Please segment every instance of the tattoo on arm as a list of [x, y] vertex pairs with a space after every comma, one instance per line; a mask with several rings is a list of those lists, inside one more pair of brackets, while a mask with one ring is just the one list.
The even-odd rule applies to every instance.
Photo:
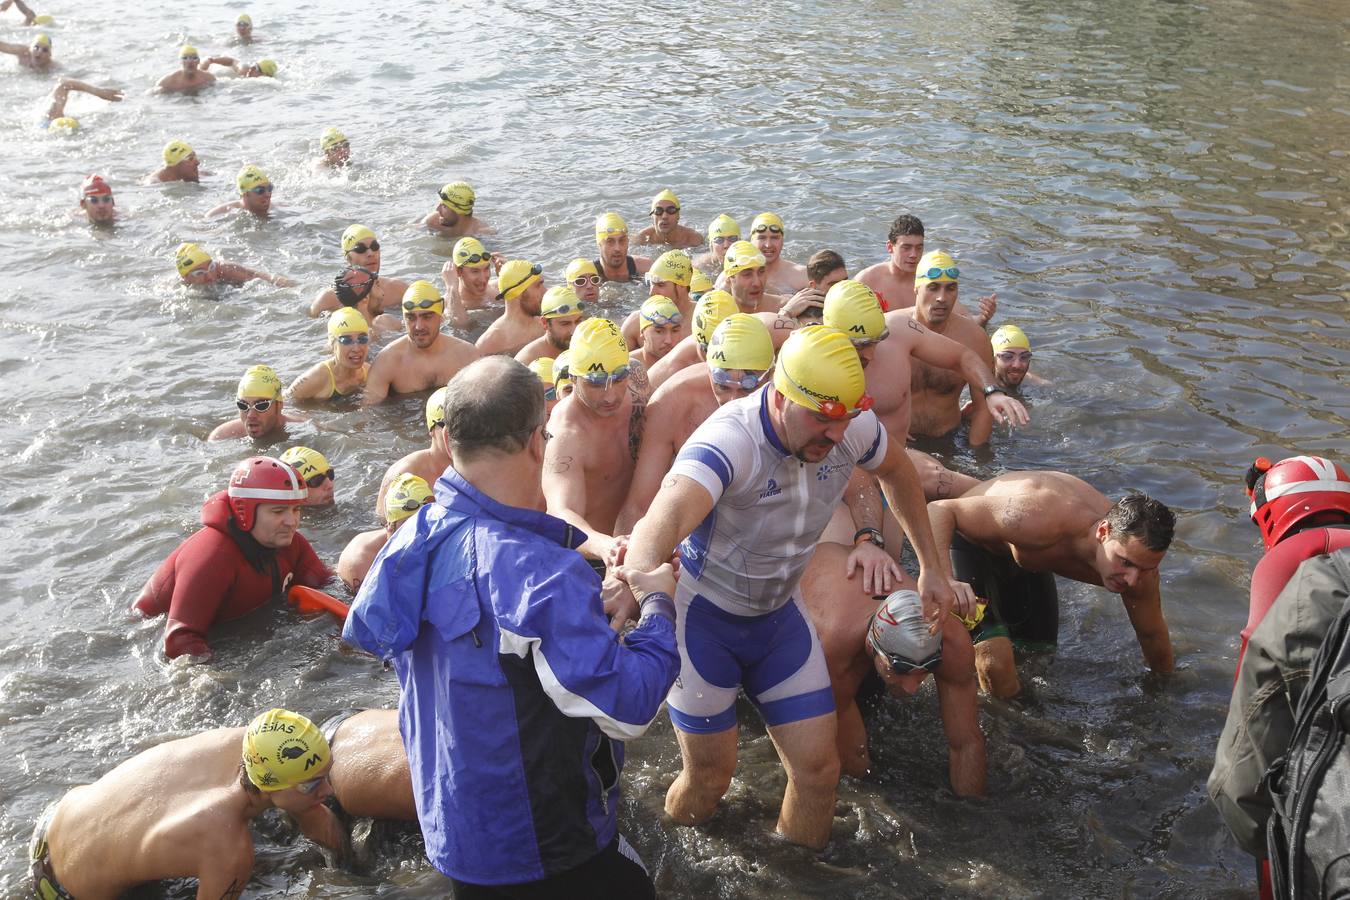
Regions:
[[1025, 523], [1027, 516], [1026, 504], [1020, 498], [1009, 497], [1002, 513], [1002, 525], [1009, 531], [1016, 531]]
[[641, 444], [645, 422], [645, 404], [635, 404], [629, 421], [629, 447], [631, 456], [636, 462]]
[[911, 318], [906, 320], [909, 328], [919, 333], [924, 333], [924, 328], [915, 319]]

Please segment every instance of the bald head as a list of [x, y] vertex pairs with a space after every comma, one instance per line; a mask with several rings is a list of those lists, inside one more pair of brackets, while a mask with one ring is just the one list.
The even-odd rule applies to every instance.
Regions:
[[536, 376], [525, 366], [508, 357], [492, 356], [474, 362], [457, 373], [447, 384], [444, 404], [446, 436], [452, 454], [458, 459], [467, 461], [486, 454], [507, 455], [522, 452], [531, 434], [544, 420], [545, 402]]

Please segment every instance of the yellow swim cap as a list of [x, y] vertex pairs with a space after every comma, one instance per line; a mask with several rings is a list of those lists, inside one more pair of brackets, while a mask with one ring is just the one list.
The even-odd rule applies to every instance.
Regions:
[[344, 256], [351, 251], [352, 247], [358, 243], [377, 240], [376, 235], [371, 229], [361, 224], [353, 223], [346, 228], [341, 237], [341, 245]]
[[665, 189], [653, 198], [652, 202], [653, 212], [655, 207], [663, 202], [667, 202], [674, 205], [678, 210], [681, 206], [679, 201], [675, 194], [669, 189]]
[[194, 153], [193, 148], [186, 142], [182, 140], [173, 140], [166, 144], [162, 152], [163, 159], [166, 166], [175, 166]]
[[589, 275], [599, 275], [593, 261], [582, 258], [578, 258], [571, 261], [568, 265], [565, 271], [565, 280], [570, 283], [578, 278]]
[[735, 243], [728, 249], [724, 257], [723, 270], [724, 274], [730, 277], [748, 269], [766, 267], [766, 258], [751, 242], [741, 240]]
[[268, 176], [258, 167], [254, 165], [245, 165], [239, 172], [236, 179], [237, 186], [241, 194], [255, 187], [270, 184]]
[[765, 230], [771, 230], [775, 225], [780, 233], [785, 233], [785, 228], [783, 222], [780, 217], [773, 213], [766, 212], [758, 215], [752, 222], [750, 232], [752, 235]]
[[55, 25], [55, 20], [53, 16], [48, 14], [42, 14], [34, 17], [33, 24], [35, 26], [48, 26]]
[[639, 308], [640, 332], [650, 326], [679, 325], [683, 320], [683, 316], [676, 304], [667, 297], [656, 295], [648, 298]]
[[564, 379], [570, 377], [570, 351], [565, 350], [561, 353], [553, 360], [552, 371], [553, 383], [555, 387], [559, 386]]
[[445, 425], [445, 414], [444, 407], [447, 388], [443, 386], [434, 392], [427, 398], [425, 409], [425, 417], [428, 432], [438, 425]]
[[682, 250], [671, 250], [659, 256], [647, 273], [648, 281], [672, 282], [680, 286], [689, 287], [693, 270], [692, 262], [688, 254]]
[[198, 49], [191, 45], [183, 45], [180, 49], [180, 60], [185, 58], [194, 57], [199, 57]]
[[569, 374], [574, 378], [590, 374], [612, 375], [620, 368], [629, 365], [629, 351], [616, 324], [604, 318], [591, 318], [581, 323], [573, 334], [568, 352], [570, 361]]
[[281, 461], [286, 463], [296, 470], [303, 481], [320, 474], [328, 473], [332, 467], [324, 456], [316, 450], [302, 446], [297, 446], [288, 449], [280, 457]]
[[440, 314], [444, 314], [444, 299], [438, 290], [431, 282], [419, 279], [410, 284], [403, 295], [401, 305], [404, 313], [416, 312], [424, 310], [432, 310]]
[[78, 129], [79, 125], [78, 120], [72, 117], [60, 117], [50, 121], [49, 125], [49, 129], [67, 129], [73, 131]]
[[609, 236], [629, 233], [625, 221], [617, 214], [610, 211], [597, 217], [595, 224], [595, 235], [597, 244], [603, 243], [604, 239]]
[[[458, 240], [453, 247], [452, 254], [453, 263], [456, 267], [465, 266], [476, 268], [489, 265], [491, 261], [490, 255], [481, 242], [475, 238], [466, 236]], [[470, 259], [475, 256], [478, 259]]]
[[856, 351], [843, 332], [821, 325], [814, 325], [796, 330], [781, 347], [773, 383], [779, 393], [801, 406], [840, 419], [849, 411], [871, 408], [871, 398], [866, 396], [863, 367]]
[[741, 237], [741, 231], [737, 222], [725, 213], [717, 216], [709, 225], [707, 231], [710, 244], [715, 238]]
[[320, 143], [321, 151], [326, 152], [340, 144], [348, 143], [348, 139], [340, 130], [335, 127], [330, 127], [323, 132], [321, 136]]
[[30, 46], [43, 46], [50, 49], [52, 45], [50, 37], [46, 34], [38, 34], [33, 40]]
[[757, 317], [742, 313], [734, 313], [723, 320], [714, 331], [708, 345], [707, 358], [708, 365], [724, 369], [736, 369], [763, 372], [774, 366], [774, 349], [772, 339], [766, 325]]
[[536, 376], [543, 383], [550, 386], [554, 386], [554, 358], [550, 357], [541, 357], [535, 359], [527, 366]]
[[252, 20], [250, 14], [244, 13], [239, 15], [236, 21], [237, 25], [241, 24], [252, 25]]
[[916, 268], [915, 285], [916, 291], [932, 281], [954, 283], [959, 281], [959, 272], [956, 262], [945, 250], [934, 250], [925, 254], [921, 259]]
[[996, 330], [991, 337], [991, 343], [994, 353], [1009, 348], [1023, 349], [1030, 351], [1031, 347], [1027, 335], [1017, 325], [1005, 324]]
[[525, 260], [518, 259], [509, 261], [503, 266], [498, 275], [499, 299], [512, 300], [524, 293], [533, 283], [541, 279], [542, 267]]
[[581, 315], [584, 311], [584, 306], [570, 286], [563, 285], [550, 288], [546, 291], [541, 301], [540, 316], [544, 318], [559, 318], [577, 315]]
[[695, 269], [692, 274], [689, 288], [692, 295], [700, 295], [705, 292], [712, 289], [714, 282], [704, 271]]
[[275, 399], [280, 397], [282, 392], [282, 385], [277, 373], [268, 365], [256, 365], [247, 369], [237, 385], [237, 398], [252, 397], [263, 397]]
[[276, 75], [277, 70], [277, 64], [274, 60], [268, 59], [262, 59], [257, 62], [256, 65], [263, 76], [271, 77]]
[[335, 338], [343, 334], [362, 333], [369, 333], [370, 327], [364, 315], [354, 307], [344, 307], [330, 314], [327, 325], [327, 331], [330, 338]]
[[386, 521], [391, 524], [399, 522], [413, 515], [423, 506], [433, 501], [434, 497], [431, 489], [423, 478], [410, 473], [403, 473], [396, 477], [385, 493], [385, 513]]
[[697, 343], [706, 347], [709, 343], [712, 335], [718, 324], [728, 316], [737, 312], [739, 308], [733, 296], [724, 290], [711, 290], [704, 294], [695, 305], [693, 313], [693, 334]]
[[823, 308], [822, 321], [824, 325], [839, 330], [852, 340], [863, 340], [868, 341], [880, 339], [887, 329], [883, 312], [876, 294], [866, 284], [850, 279], [835, 283], [827, 292]]
[[211, 256], [197, 244], [185, 242], [180, 244], [175, 251], [175, 264], [180, 277], [185, 276], [198, 268], [209, 264], [212, 260]]
[[461, 215], [468, 216], [472, 215], [476, 197], [475, 191], [468, 183], [460, 181], [446, 184], [439, 190], [438, 195], [442, 203]]
[[292, 788], [316, 778], [331, 761], [331, 752], [327, 741], [317, 727], [308, 718], [284, 709], [272, 709], [256, 717], [247, 727], [243, 738], [242, 755], [246, 773], [251, 783], [263, 791], [274, 792]]

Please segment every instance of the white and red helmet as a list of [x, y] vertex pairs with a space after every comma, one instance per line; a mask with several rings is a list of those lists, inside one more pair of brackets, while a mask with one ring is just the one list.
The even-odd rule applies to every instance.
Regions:
[[96, 195], [112, 194], [112, 190], [102, 176], [97, 174], [90, 174], [83, 182], [81, 188], [81, 197]]
[[256, 456], [242, 461], [233, 472], [227, 489], [228, 501], [236, 522], [243, 531], [251, 531], [254, 524], [256, 508], [260, 505], [300, 505], [306, 499], [308, 491], [304, 482], [290, 465], [277, 459], [265, 456]]
[[1278, 543], [1300, 522], [1313, 515], [1328, 511], [1340, 511], [1350, 521], [1350, 478], [1340, 466], [1325, 458], [1313, 456], [1295, 456], [1273, 464], [1266, 458], [1258, 458], [1247, 472], [1247, 491], [1252, 500], [1250, 513], [1253, 520], [1260, 528], [1267, 551]]

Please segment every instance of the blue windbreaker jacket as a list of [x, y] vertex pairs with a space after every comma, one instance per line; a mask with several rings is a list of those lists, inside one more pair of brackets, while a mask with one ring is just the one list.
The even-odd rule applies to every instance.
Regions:
[[621, 644], [606, 622], [599, 596], [599, 578], [576, 550], [586, 535], [547, 513], [497, 504], [449, 468], [434, 486], [437, 502], [424, 507], [388, 540], [361, 587], [343, 631], [346, 641], [393, 662], [402, 690], [399, 719], [428, 857], [441, 872], [464, 882], [489, 885], [535, 881], [576, 867], [606, 847], [617, 835], [616, 810], [624, 741], [642, 734], [657, 714], [680, 666], [673, 624], [661, 616], [646, 616]]

